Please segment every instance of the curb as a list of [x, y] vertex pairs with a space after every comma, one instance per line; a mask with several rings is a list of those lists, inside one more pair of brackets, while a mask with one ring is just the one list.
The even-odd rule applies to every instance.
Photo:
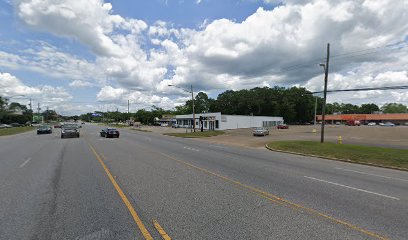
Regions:
[[265, 148], [266, 148], [271, 151], [285, 153], [303, 156], [319, 158], [329, 160], [333, 160], [338, 161], [351, 163], [369, 166], [373, 166], [378, 167], [390, 169], [404, 171], [408, 171], [408, 169], [407, 168], [395, 167], [383, 165], [379, 164], [371, 163], [358, 162], [353, 160], [336, 158], [331, 157], [327, 157], [318, 155], [307, 154], [295, 152], [287, 151], [282, 150], [274, 149], [268, 146], [268, 144], [265, 144]]

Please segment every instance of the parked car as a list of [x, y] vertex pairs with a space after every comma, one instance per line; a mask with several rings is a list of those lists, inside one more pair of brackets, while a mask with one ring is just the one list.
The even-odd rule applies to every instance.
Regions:
[[113, 128], [106, 128], [101, 130], [100, 135], [101, 137], [110, 138], [110, 137], [113, 138], [119, 138], [120, 133], [119, 132], [119, 131]]
[[52, 128], [50, 126], [46, 125], [42, 125], [38, 127], [37, 130], [37, 134], [51, 134], [52, 132]]
[[61, 138], [70, 137], [74, 137], [78, 138], [80, 137], [80, 133], [77, 124], [64, 124], [61, 128]]
[[12, 128], [12, 126], [7, 124], [0, 124], [0, 129], [3, 128]]
[[21, 127], [25, 125], [18, 123], [17, 123], [11, 123], [10, 125], [13, 127]]
[[368, 126], [376, 126], [376, 123], [375, 122], [372, 122], [368, 123]]
[[287, 129], [290, 127], [288, 125], [284, 124], [279, 124], [278, 126], [277, 124], [277, 129]]
[[361, 122], [360, 124], [360, 121], [356, 120], [350, 120], [346, 122], [346, 125], [351, 126], [360, 126]]
[[264, 136], [269, 135], [269, 130], [267, 128], [261, 127], [256, 127], [258, 128], [254, 128], [253, 131], [253, 136]]
[[395, 124], [390, 122], [387, 122], [385, 123], [381, 126], [386, 126], [391, 127], [395, 126]]

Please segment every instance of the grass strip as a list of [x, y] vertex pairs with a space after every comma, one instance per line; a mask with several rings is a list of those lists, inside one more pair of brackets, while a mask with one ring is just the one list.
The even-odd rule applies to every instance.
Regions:
[[30, 131], [35, 129], [35, 127], [27, 126], [23, 126], [25, 127], [20, 127], [6, 128], [0, 129], [0, 136], [12, 135], [21, 133]]
[[345, 160], [350, 160], [361, 163], [381, 165], [383, 166], [403, 168], [408, 169], [408, 149], [399, 149], [379, 147], [355, 145], [349, 144], [324, 143], [309, 141], [277, 141], [266, 144], [271, 149], [294, 152], [303, 154], [314, 155], [331, 158], [335, 158]]
[[203, 132], [197, 132], [179, 133], [163, 133], [163, 135], [173, 136], [177, 137], [188, 138], [197, 138], [210, 137], [224, 134], [226, 132], [220, 131], [205, 131]]

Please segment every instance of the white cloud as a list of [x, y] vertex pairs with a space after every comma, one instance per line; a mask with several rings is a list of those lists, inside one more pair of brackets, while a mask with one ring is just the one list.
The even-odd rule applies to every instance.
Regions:
[[1, 66], [13, 69], [28, 70], [40, 73], [53, 78], [69, 80], [94, 81], [102, 81], [106, 78], [102, 71], [95, 64], [84, 59], [79, 58], [68, 53], [62, 52], [52, 45], [42, 42], [37, 43], [28, 48], [20, 50], [18, 53], [11, 53], [0, 51], [0, 66]]
[[[51, 47], [43, 47], [41, 54], [30, 53], [35, 57], [29, 59], [25, 55], [0, 52], [0, 64], [9, 67], [20, 65], [29, 66], [33, 70], [46, 72], [47, 67], [54, 66], [45, 59], [50, 58], [61, 64], [55, 64], [53, 74], [71, 79], [73, 85], [85, 82], [93, 82], [96, 77], [102, 88], [98, 100], [113, 101], [117, 95], [131, 96], [125, 89], [132, 88], [140, 91], [134, 98], [146, 105], [160, 100], [164, 106], [170, 102], [165, 97], [175, 92], [167, 87], [168, 83], [183, 86], [194, 85], [196, 90], [235, 89], [280, 85], [287, 86], [306, 86], [312, 90], [321, 88], [322, 70], [318, 65], [319, 59], [325, 58], [326, 43], [331, 42], [332, 56], [364, 49], [384, 46], [390, 43], [404, 42], [399, 48], [389, 47], [370, 54], [365, 51], [355, 54], [331, 58], [329, 88], [342, 88], [384, 86], [405, 83], [408, 51], [406, 41], [408, 34], [408, 0], [402, 0], [397, 6], [394, 1], [372, 0], [343, 1], [317, 0], [307, 2], [295, 0], [282, 1], [280, 5], [272, 10], [266, 10], [261, 8], [241, 22], [225, 19], [219, 19], [211, 22], [207, 21], [198, 29], [175, 28], [171, 23], [158, 21], [149, 26], [144, 21], [127, 18], [114, 14], [110, 3], [106, 3], [102, 0], [79, 0], [74, 2], [66, 0], [53, 1], [20, 0], [16, 6], [17, 13], [21, 20], [34, 29], [49, 32], [57, 36], [72, 38], [89, 47], [95, 54], [95, 63], [79, 59]], [[390, 101], [401, 99], [405, 96], [398, 93], [379, 93], [357, 93], [349, 99], [357, 99], [362, 96], [383, 95]], [[70, 59], [79, 60], [81, 67], [69, 67], [75, 65]], [[264, 3], [279, 4], [280, 1], [264, 0]], [[295, 66], [289, 70], [286, 66]], [[111, 79], [107, 82], [100, 79]], [[106, 84], [119, 87], [113, 88]]]
[[68, 85], [75, 88], [82, 88], [94, 86], [93, 85], [92, 83], [79, 80], [75, 80]]
[[17, 5], [18, 16], [28, 25], [36, 29], [53, 33], [58, 36], [68, 37], [76, 39], [88, 46], [97, 53], [103, 55], [117, 55], [119, 56], [124, 54], [119, 46], [113, 42], [109, 35], [115, 26], [119, 25], [125, 21], [121, 16], [110, 14], [112, 6], [110, 3], [105, 3], [101, 0], [87, 0], [65, 1], [56, 1], [48, 0], [44, 1], [28, 0], [21, 0]]
[[185, 103], [185, 101], [189, 99], [189, 97], [178, 97], [174, 99], [164, 96], [164, 97], [157, 95], [151, 92], [144, 92], [132, 90], [121, 88], [115, 88], [111, 86], [104, 86], [97, 95], [98, 101], [108, 103], [113, 103], [114, 106], [123, 106], [127, 103], [128, 99], [133, 107], [149, 109], [153, 106], [161, 107], [167, 109], [173, 108], [178, 105]]
[[18, 95], [23, 95], [27, 98], [32, 98], [36, 100], [43, 103], [55, 103], [67, 101], [73, 98], [64, 88], [60, 87], [54, 87], [46, 85], [40, 86], [29, 86], [25, 84], [20, 80], [16, 77], [8, 73], [0, 73], [0, 95], [6, 97], [10, 97]]

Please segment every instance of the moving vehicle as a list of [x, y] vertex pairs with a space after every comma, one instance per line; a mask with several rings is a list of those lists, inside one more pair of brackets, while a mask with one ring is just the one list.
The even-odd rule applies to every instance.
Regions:
[[37, 134], [51, 134], [52, 132], [52, 128], [50, 126], [46, 125], [42, 125], [38, 127], [37, 130]]
[[70, 137], [74, 137], [79, 138], [80, 136], [80, 132], [79, 132], [77, 124], [64, 124], [61, 128], [61, 138]]
[[266, 128], [260, 127], [256, 127], [258, 128], [254, 128], [253, 131], [253, 136], [264, 136], [269, 135], [269, 130]]
[[287, 129], [290, 127], [288, 125], [284, 124], [279, 124], [278, 126], [277, 124], [277, 129]]
[[350, 120], [346, 122], [346, 125], [349, 126], [360, 126], [361, 122], [360, 124], [360, 121], [356, 120]]
[[60, 124], [56, 124], [55, 123], [54, 128], [61, 128], [62, 125]]
[[115, 138], [119, 138], [120, 133], [119, 132], [119, 131], [113, 128], [106, 128], [101, 130], [100, 135], [101, 137], [110, 138], [110, 137]]

